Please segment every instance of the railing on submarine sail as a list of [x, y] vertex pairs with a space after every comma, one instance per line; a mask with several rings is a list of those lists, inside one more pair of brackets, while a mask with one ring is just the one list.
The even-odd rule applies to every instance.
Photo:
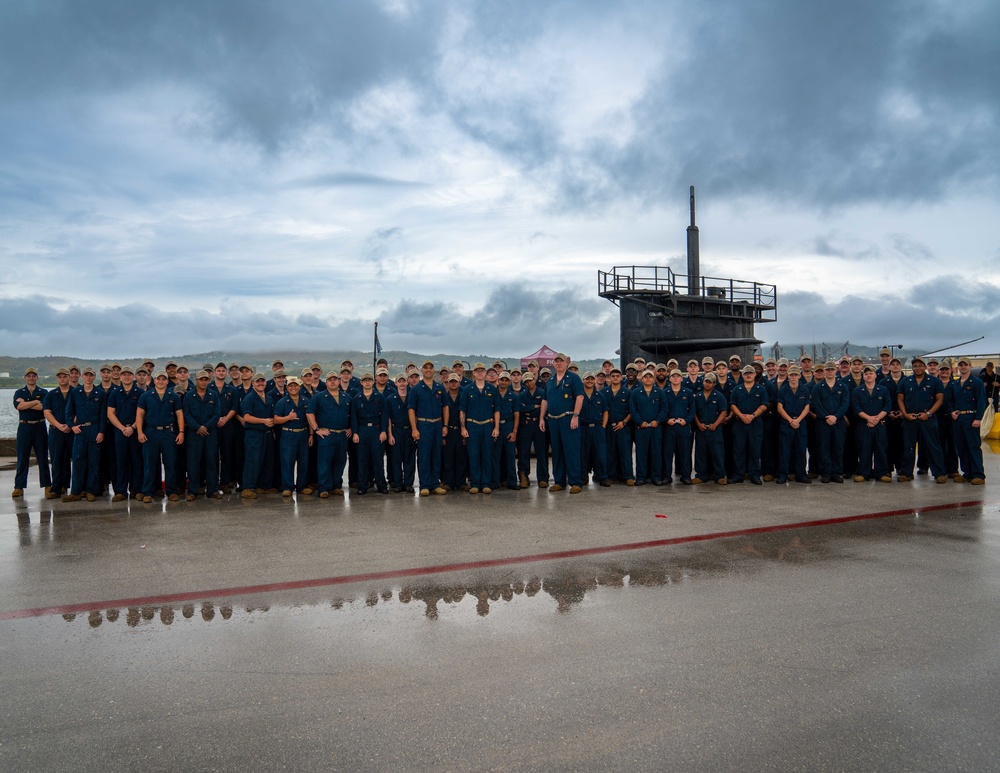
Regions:
[[756, 321], [766, 322], [776, 320], [777, 295], [775, 285], [734, 279], [702, 276], [696, 292], [690, 293], [687, 274], [675, 274], [668, 266], [634, 266], [615, 266], [609, 271], [598, 271], [598, 294], [617, 304], [622, 297], [633, 295], [661, 295], [676, 298], [683, 297], [686, 307], [692, 301], [702, 301], [697, 305], [712, 306], [715, 313], [725, 313], [725, 307], [729, 307], [729, 316], [743, 319], [751, 317]]

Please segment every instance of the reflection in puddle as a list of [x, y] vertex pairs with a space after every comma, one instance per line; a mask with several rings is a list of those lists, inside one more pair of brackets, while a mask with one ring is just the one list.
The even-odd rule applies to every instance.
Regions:
[[[582, 604], [599, 589], [616, 589], [626, 593], [628, 589], [678, 587], [724, 573], [730, 575], [747, 575], [770, 563], [794, 567], [820, 561], [855, 559], [856, 547], [881, 541], [924, 537], [928, 534], [977, 541], [979, 531], [968, 531], [975, 518], [950, 521], [944, 516], [913, 521], [862, 522], [816, 529], [799, 529], [631, 552], [553, 562], [542, 565], [507, 567], [474, 576], [438, 575], [396, 587], [378, 586], [354, 589], [345, 593], [343, 588], [327, 589], [325, 597], [281, 602], [281, 608], [313, 608], [354, 615], [374, 614], [377, 608], [388, 613], [422, 609], [422, 616], [430, 621], [485, 618], [499, 606], [531, 605], [538, 610], [566, 614]], [[270, 605], [238, 605], [208, 601], [178, 605], [155, 605], [117, 609], [94, 609], [82, 615], [64, 614], [62, 619], [73, 624], [81, 616], [92, 629], [123, 620], [128, 628], [195, 622], [217, 624], [232, 620], [251, 620], [270, 611]], [[983, 508], [968, 508], [967, 515], [980, 516]]]

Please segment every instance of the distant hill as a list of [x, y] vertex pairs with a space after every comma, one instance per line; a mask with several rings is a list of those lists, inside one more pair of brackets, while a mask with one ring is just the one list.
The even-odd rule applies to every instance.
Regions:
[[[345, 359], [351, 361], [358, 372], [372, 366], [372, 351], [362, 352], [355, 350], [332, 351], [270, 351], [249, 353], [245, 352], [214, 351], [154, 358], [158, 368], [171, 360], [186, 366], [193, 372], [206, 363], [214, 366], [217, 362], [248, 364], [255, 369], [270, 373], [271, 362], [282, 359], [288, 372], [300, 370], [316, 362], [326, 371], [338, 368]], [[19, 386], [23, 384], [23, 373], [29, 367], [33, 367], [39, 372], [40, 384], [55, 384], [54, 374], [60, 368], [75, 364], [82, 368], [89, 365], [97, 369], [105, 362], [115, 362], [133, 367], [141, 366], [142, 358], [106, 359], [75, 358], [70, 356], [18, 357], [0, 356], [0, 372], [7, 372], [10, 376], [0, 379], [0, 387]], [[520, 356], [500, 356], [481, 354], [460, 355], [439, 353], [429, 355], [399, 350], [383, 350], [382, 354], [389, 362], [390, 372], [394, 375], [412, 361], [419, 365], [426, 359], [432, 360], [439, 368], [460, 359], [471, 365], [480, 361], [488, 365], [499, 358], [511, 367], [520, 362]], [[599, 368], [603, 358], [579, 361], [580, 370]]]
[[[281, 359], [289, 372], [300, 370], [317, 361], [325, 371], [338, 368], [345, 359], [351, 360], [358, 372], [372, 366], [372, 353], [353, 350], [236, 352], [215, 351], [161, 357], [155, 360], [158, 367], [171, 360], [185, 365], [194, 372], [207, 362], [213, 365], [218, 362], [248, 364], [258, 370], [269, 372], [271, 363], [276, 359]], [[141, 359], [133, 358], [101, 360], [66, 356], [20, 357], [0, 356], [0, 373], [7, 372], [9, 377], [0, 377], [0, 388], [23, 385], [22, 375], [27, 367], [35, 367], [40, 375], [40, 384], [55, 384], [54, 374], [59, 368], [77, 364], [82, 368], [88, 365], [98, 368], [104, 362], [117, 362], [135, 367], [141, 364]], [[439, 367], [452, 364], [457, 358], [471, 365], [479, 361], [489, 364], [498, 359], [512, 366], [520, 361], [520, 355], [467, 354], [439, 353], [430, 355], [400, 350], [384, 350], [381, 355], [389, 361], [390, 372], [394, 375], [412, 361], [418, 364], [429, 358]], [[807, 352], [817, 361], [847, 353], [858, 354], [867, 360], [876, 361], [881, 347], [828, 342], [814, 344], [778, 343], [782, 356], [792, 359], [799, 359], [803, 351]], [[577, 361], [582, 371], [599, 369], [603, 358]], [[914, 354], [929, 351], [916, 346], [903, 349], [896, 354], [905, 360]], [[761, 353], [765, 357], [772, 356], [773, 346], [764, 346]], [[617, 363], [618, 356], [610, 352], [607, 357]], [[530, 352], [538, 347], [526, 348]]]
[[[878, 361], [882, 346], [869, 346], [856, 344], [849, 342], [821, 342], [806, 344], [791, 343], [787, 344], [777, 342], [772, 346], [766, 346], [761, 350], [764, 357], [772, 356], [798, 360], [804, 353], [808, 353], [815, 362], [824, 361], [828, 359], [836, 359], [845, 354], [854, 355], [859, 355], [867, 361]], [[926, 353], [931, 350], [918, 346], [906, 346], [905, 349], [894, 348], [894, 354], [904, 360], [919, 353]]]

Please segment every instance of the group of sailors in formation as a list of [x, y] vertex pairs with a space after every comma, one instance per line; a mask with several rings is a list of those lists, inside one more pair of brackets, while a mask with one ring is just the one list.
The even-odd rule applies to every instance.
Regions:
[[292, 376], [275, 360], [270, 377], [238, 363], [207, 365], [191, 379], [188, 369], [171, 361], [159, 372], [150, 360], [135, 370], [115, 364], [94, 368], [59, 369], [54, 390], [38, 388], [36, 370], [29, 368], [13, 399], [19, 416], [14, 498], [24, 496], [31, 452], [35, 454], [46, 498], [90, 502], [113, 491], [113, 501], [221, 497], [236, 492], [251, 500], [263, 493], [327, 497], [344, 495], [344, 474], [359, 496], [373, 490], [442, 495], [454, 490], [477, 494], [531, 486], [578, 494], [591, 479], [601, 486], [718, 483], [822, 483], [912, 481], [914, 473], [931, 473], [937, 482], [985, 483], [979, 427], [988, 402], [984, 380], [971, 374], [970, 360], [959, 357], [955, 374], [949, 361], [913, 357], [911, 376], [903, 374], [900, 360], [883, 349], [880, 368], [854, 356], [815, 365], [807, 355], [791, 365], [785, 358], [743, 365], [738, 355], [719, 361], [648, 363], [639, 359], [622, 369], [607, 360], [599, 371], [580, 374], [564, 353], [555, 355], [551, 369], [531, 360], [525, 369], [476, 363], [469, 375], [461, 361], [439, 369], [428, 359], [419, 368], [412, 362], [391, 381], [386, 360], [358, 377], [350, 360], [324, 375], [318, 363]]

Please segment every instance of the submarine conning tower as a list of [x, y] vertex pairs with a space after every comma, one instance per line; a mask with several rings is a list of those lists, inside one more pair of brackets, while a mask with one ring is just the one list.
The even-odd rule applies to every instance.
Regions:
[[615, 266], [609, 271], [598, 271], [598, 294], [620, 307], [620, 351], [622, 367], [638, 357], [663, 363], [671, 357], [678, 359], [682, 371], [688, 359], [710, 356], [717, 360], [727, 360], [733, 354], [739, 354], [744, 364], [751, 362], [761, 341], [755, 337], [754, 324], [775, 321], [777, 317], [776, 285], [735, 279], [700, 276], [700, 233], [695, 221], [695, 187], [690, 187], [690, 225], [687, 229], [687, 275], [678, 275], [666, 266]]

